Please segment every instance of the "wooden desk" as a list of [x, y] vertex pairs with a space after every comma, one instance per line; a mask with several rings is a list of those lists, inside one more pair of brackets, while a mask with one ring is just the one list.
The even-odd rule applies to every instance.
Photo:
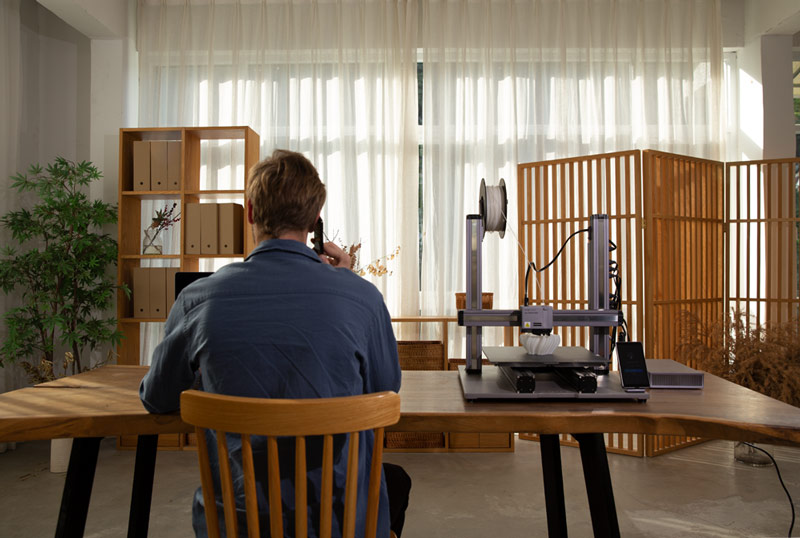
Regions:
[[27, 388], [0, 394], [0, 441], [24, 441], [74, 437], [55, 535], [59, 538], [83, 536], [100, 443], [104, 436], [138, 435], [128, 532], [129, 537], [147, 535], [158, 434], [192, 432], [193, 428], [183, 423], [178, 414], [164, 415], [151, 415], [144, 408], [138, 396], [138, 385], [148, 368], [136, 366], [107, 366], [88, 372]]
[[701, 390], [676, 390], [652, 389], [647, 403], [619, 401], [599, 401], [549, 402], [537, 401], [467, 402], [463, 397], [457, 372], [453, 371], [403, 372], [401, 420], [393, 429], [406, 431], [505, 432], [532, 432], [544, 434], [613, 432], [699, 436], [707, 438], [761, 442], [783, 445], [800, 445], [800, 409], [709, 374], [705, 374], [705, 388]]
[[[402, 431], [506, 432], [530, 431], [542, 434], [542, 457], [548, 521], [551, 536], [566, 534], [566, 529], [558, 434], [571, 433], [579, 440], [595, 535], [619, 535], [602, 432], [626, 432], [699, 436], [714, 438], [800, 445], [800, 410], [707, 374], [703, 391], [653, 390], [648, 403], [622, 402], [468, 402], [463, 399], [456, 371], [411, 371], [403, 373], [401, 419], [392, 429]], [[101, 438], [106, 436], [139, 435], [136, 459], [128, 536], [146, 536], [156, 452], [157, 434], [193, 432], [176, 414], [154, 416], [146, 411], [138, 399], [138, 385], [147, 368], [134, 366], [108, 366], [82, 374], [0, 395], [0, 441], [19, 441], [75, 437], [55, 536], [82, 536]]]

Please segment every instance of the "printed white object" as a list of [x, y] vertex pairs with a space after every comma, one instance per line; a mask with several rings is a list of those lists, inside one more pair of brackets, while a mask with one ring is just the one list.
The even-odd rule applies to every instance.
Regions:
[[533, 355], [551, 355], [560, 344], [560, 336], [556, 334], [546, 335], [536, 335], [527, 333], [523, 333], [520, 337], [520, 341], [528, 354]]

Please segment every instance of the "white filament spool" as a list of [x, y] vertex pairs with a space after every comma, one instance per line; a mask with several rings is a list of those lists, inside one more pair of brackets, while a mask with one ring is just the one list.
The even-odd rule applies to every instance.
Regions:
[[484, 236], [486, 232], [499, 232], [500, 238], [504, 237], [506, 226], [507, 202], [505, 182], [501, 179], [498, 186], [491, 187], [487, 187], [484, 179], [482, 179], [480, 187], [480, 195], [479, 204], [480, 214], [483, 222]]

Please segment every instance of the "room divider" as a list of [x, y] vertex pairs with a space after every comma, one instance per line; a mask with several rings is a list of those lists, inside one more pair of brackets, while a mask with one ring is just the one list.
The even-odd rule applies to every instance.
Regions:
[[[651, 150], [633, 150], [621, 152], [520, 164], [518, 168], [518, 233], [525, 252], [519, 255], [519, 275], [523, 275], [529, 259], [544, 267], [572, 233], [587, 228], [591, 214], [603, 213], [609, 215], [613, 265], [612, 293], [619, 293], [620, 305], [628, 325], [628, 339], [643, 341], [648, 358], [673, 358], [694, 367], [692, 357], [680, 356], [679, 316], [687, 311], [704, 323], [713, 323], [733, 308], [749, 312], [757, 322], [799, 319], [798, 270], [800, 235], [800, 158], [726, 163]], [[587, 308], [586, 243], [580, 240], [568, 243], [558, 263], [530, 280], [527, 291], [533, 302], [561, 309]], [[701, 441], [692, 437], [607, 434], [607, 450], [618, 453], [653, 456]], [[587, 345], [587, 328], [557, 328], [565, 345]], [[524, 281], [520, 277], [519, 301], [525, 296]], [[561, 442], [574, 443], [567, 435]], [[536, 437], [521, 433], [520, 438]]]

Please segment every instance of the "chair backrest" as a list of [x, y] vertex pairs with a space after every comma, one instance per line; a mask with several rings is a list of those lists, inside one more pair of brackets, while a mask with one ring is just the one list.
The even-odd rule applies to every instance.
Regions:
[[229, 538], [239, 536], [231, 470], [229, 459], [225, 433], [240, 433], [247, 528], [249, 537], [260, 536], [253, 453], [250, 435], [266, 436], [270, 535], [274, 538], [284, 537], [277, 437], [295, 436], [295, 537], [307, 537], [306, 436], [323, 436], [323, 449], [320, 506], [320, 537], [330, 537], [332, 520], [333, 452], [333, 434], [350, 434], [345, 493], [345, 502], [342, 535], [351, 538], [355, 533], [359, 451], [359, 431], [374, 430], [375, 434], [370, 470], [365, 537], [374, 537], [376, 533], [382, 466], [384, 427], [397, 423], [400, 417], [400, 396], [393, 391], [337, 398], [287, 399], [254, 398], [227, 396], [188, 389], [181, 396], [181, 416], [183, 421], [195, 426], [198, 439], [198, 452], [208, 534], [211, 538], [220, 537], [220, 530], [205, 431], [214, 430], [216, 434], [226, 533]]

